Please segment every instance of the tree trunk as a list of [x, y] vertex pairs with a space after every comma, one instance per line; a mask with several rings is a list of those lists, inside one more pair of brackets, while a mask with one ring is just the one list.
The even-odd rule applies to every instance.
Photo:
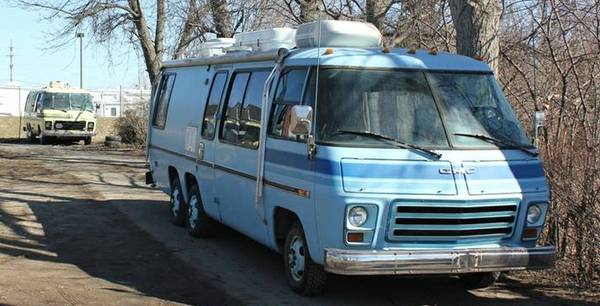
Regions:
[[177, 46], [173, 55], [173, 59], [181, 59], [183, 56], [185, 51], [189, 44], [192, 37], [193, 31], [193, 23], [195, 19], [197, 7], [196, 6], [196, 0], [189, 0], [188, 4], [188, 8], [185, 21], [179, 39]]
[[165, 0], [157, 0], [157, 16], [156, 20], [155, 39], [155, 43], [154, 43], [156, 55], [161, 61], [164, 50], [164, 41], [165, 19]]
[[297, 2], [300, 6], [300, 22], [305, 23], [319, 20], [319, 4], [318, 0], [297, 0]]
[[233, 37], [233, 28], [231, 15], [228, 9], [227, 5], [226, 0], [210, 0], [210, 7], [214, 25], [215, 30], [220, 37], [230, 38]]
[[497, 73], [499, 57], [499, 42], [498, 31], [500, 15], [500, 10], [498, 6], [497, 0], [449, 0], [451, 13], [456, 33], [456, 43], [457, 53], [472, 57], [479, 57], [488, 63], [495, 72]]
[[383, 33], [384, 29], [384, 24], [385, 16], [389, 8], [390, 0], [366, 0], [366, 18], [367, 22], [372, 23], [376, 27]]
[[157, 77], [160, 72], [162, 61], [157, 56], [155, 48], [149, 28], [146, 23], [145, 17], [142, 11], [139, 0], [129, 0], [129, 5], [131, 9], [135, 14], [133, 21], [135, 25], [137, 35], [143, 52], [148, 74], [151, 84], [154, 84]]

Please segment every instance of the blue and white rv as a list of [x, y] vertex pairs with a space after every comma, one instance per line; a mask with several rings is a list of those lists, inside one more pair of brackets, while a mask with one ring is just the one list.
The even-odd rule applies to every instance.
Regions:
[[471, 288], [491, 285], [502, 271], [547, 268], [554, 264], [554, 247], [536, 245], [548, 210], [549, 190], [537, 151], [527, 137], [489, 67], [481, 61], [462, 56], [433, 51], [382, 48], [381, 34], [370, 24], [344, 21], [324, 21], [301, 25], [297, 30], [282, 28], [236, 35], [235, 40], [213, 40], [199, 51], [203, 56], [164, 63], [160, 79], [154, 88], [147, 149], [150, 167], [146, 180], [170, 195], [171, 222], [185, 226], [192, 236], [211, 236], [218, 221], [283, 254], [285, 273], [291, 289], [302, 294], [316, 294], [324, 288], [328, 273], [350, 275], [412, 275], [435, 274], [458, 275]]

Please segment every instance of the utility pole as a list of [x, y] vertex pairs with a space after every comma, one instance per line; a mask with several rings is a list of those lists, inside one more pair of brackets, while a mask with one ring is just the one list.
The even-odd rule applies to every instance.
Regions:
[[13, 73], [14, 63], [13, 65], [14, 51], [13, 42], [11, 39], [10, 43], [9, 52], [10, 63], [9, 67], [10, 75], [10, 83], [14, 82], [13, 81]]
[[84, 35], [84, 33], [76, 33], [76, 37], [79, 38], [80, 42], [80, 88], [83, 89], [83, 51], [82, 42]]

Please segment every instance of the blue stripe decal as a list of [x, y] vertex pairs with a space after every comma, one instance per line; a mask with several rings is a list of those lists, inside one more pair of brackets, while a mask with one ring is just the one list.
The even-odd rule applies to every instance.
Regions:
[[[267, 162], [282, 166], [303, 170], [310, 170], [310, 165], [311, 161], [308, 159], [306, 154], [301, 154], [268, 148], [267, 147], [265, 158]], [[317, 158], [314, 162], [316, 167], [316, 172], [321, 174], [332, 175], [341, 175], [339, 162], [326, 159]]]
[[453, 179], [452, 175], [441, 175], [438, 169], [451, 167], [448, 162], [417, 162], [413, 161], [369, 160], [365, 161], [361, 160], [343, 159], [342, 162], [343, 175], [346, 177], [389, 179], [396, 179], [401, 178], [407, 180], [413, 179], [418, 180], [440, 180]]

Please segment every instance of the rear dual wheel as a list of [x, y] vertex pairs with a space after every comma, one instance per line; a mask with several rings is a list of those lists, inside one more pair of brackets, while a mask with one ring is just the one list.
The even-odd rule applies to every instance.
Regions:
[[215, 231], [215, 222], [206, 214], [199, 190], [195, 183], [189, 188], [189, 202], [187, 206], [187, 228], [188, 232], [191, 236], [198, 237], [209, 237], [214, 235]]
[[174, 178], [171, 183], [171, 190], [169, 206], [170, 208], [170, 217], [171, 221], [174, 225], [181, 226], [185, 224], [186, 217], [185, 216], [186, 206], [185, 199], [183, 195], [180, 183], [178, 178]]

